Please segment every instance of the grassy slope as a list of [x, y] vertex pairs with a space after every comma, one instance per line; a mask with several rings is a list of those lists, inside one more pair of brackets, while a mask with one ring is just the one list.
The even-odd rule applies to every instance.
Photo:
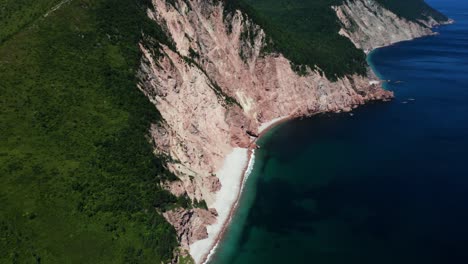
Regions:
[[9, 38], [0, 45], [0, 186], [0, 263], [155, 263], [169, 259], [176, 243], [175, 232], [154, 209], [154, 205], [165, 208], [177, 201], [157, 185], [158, 179], [169, 176], [155, 157], [146, 137], [150, 122], [158, 120], [159, 116], [155, 109], [136, 88], [135, 71], [139, 62], [140, 54], [137, 45], [143, 29], [163, 41], [167, 41], [155, 25], [147, 21], [143, 6], [137, 5], [137, 0], [74, 0], [46, 18], [41, 16], [58, 1], [41, 0], [21, 1], [22, 6], [16, 7], [14, 1], [8, 0], [1, 13], [9, 12], [8, 27], [2, 14], [0, 36]]
[[[338, 32], [341, 26], [331, 6], [343, 4], [343, 0], [225, 0], [230, 9], [238, 8], [249, 14], [256, 22], [263, 27], [274, 43], [272, 49], [282, 53], [297, 65], [308, 65], [312, 67], [317, 64], [329, 78], [333, 79], [337, 76], [342, 76], [355, 73], [364, 74], [366, 65], [364, 53], [356, 48], [347, 38], [340, 36]], [[443, 21], [444, 16], [431, 8], [421, 0], [376, 0], [399, 15], [412, 19], [420, 18], [422, 13], [428, 13]], [[299, 71], [301, 67], [295, 66]]]

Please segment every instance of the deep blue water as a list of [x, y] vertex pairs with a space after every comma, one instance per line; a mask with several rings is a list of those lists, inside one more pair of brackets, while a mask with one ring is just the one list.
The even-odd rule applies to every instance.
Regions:
[[328, 114], [289, 122], [271, 131], [259, 144], [263, 147], [256, 152], [255, 168], [247, 182], [236, 214], [228, 231], [211, 263], [219, 264], [272, 263], [301, 263], [334, 264], [352, 263], [393, 264], [449, 264], [468, 263], [468, 1], [448, 0], [434, 0], [428, 2], [458, 22], [454, 25], [439, 28], [440, 35], [403, 43], [375, 51], [369, 61], [384, 79], [393, 80], [386, 86], [395, 92], [396, 98], [391, 102], [373, 103], [359, 108], [352, 113]]

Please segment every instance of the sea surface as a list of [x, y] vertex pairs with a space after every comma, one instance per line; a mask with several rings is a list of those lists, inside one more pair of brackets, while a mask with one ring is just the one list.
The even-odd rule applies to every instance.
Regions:
[[439, 28], [440, 35], [402, 43], [377, 50], [371, 54], [369, 61], [381, 77], [391, 81], [385, 86], [395, 92], [396, 98], [390, 102], [371, 103], [350, 113], [320, 115], [310, 118], [288, 122], [272, 130], [260, 141], [261, 149], [256, 151], [254, 170], [247, 180], [238, 209], [227, 232], [212, 259], [211, 264], [289, 263], [338, 264], [356, 263], [363, 264], [457, 264], [468, 263], [468, 1], [448, 0], [433, 0], [428, 2], [455, 20], [456, 24]]

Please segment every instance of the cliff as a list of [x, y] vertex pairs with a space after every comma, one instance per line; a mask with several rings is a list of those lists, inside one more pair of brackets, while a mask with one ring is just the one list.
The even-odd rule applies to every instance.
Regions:
[[356, 47], [365, 50], [366, 53], [376, 48], [390, 45], [397, 42], [413, 39], [434, 34], [431, 28], [442, 24], [452, 23], [452, 20], [441, 20], [438, 17], [434, 18], [432, 14], [422, 14], [419, 18], [412, 20], [399, 16], [382, 6], [377, 2], [373, 0], [347, 0], [342, 5], [333, 7], [338, 17], [342, 24], [342, 28], [339, 33], [348, 38], [354, 43]]
[[[196, 262], [202, 262], [215, 240], [213, 236], [219, 234], [239, 191], [239, 186], [247, 160], [247, 149], [251, 148], [255, 137], [265, 125], [281, 118], [307, 116], [323, 112], [335, 112], [348, 111], [371, 100], [386, 100], [392, 98], [392, 92], [382, 89], [379, 82], [370, 70], [368, 76], [348, 75], [331, 81], [317, 70], [306, 67], [304, 75], [292, 70], [292, 63], [280, 53], [265, 53], [264, 49], [268, 43], [268, 38], [263, 30], [239, 10], [227, 12], [221, 1], [203, 0], [153, 0], [154, 9], [148, 10], [148, 16], [162, 26], [173, 40], [175, 48], [162, 45], [160, 49], [148, 42], [139, 45], [143, 53], [139, 75], [140, 81], [139, 88], [151, 101], [162, 115], [163, 121], [152, 126], [151, 131], [155, 152], [169, 157], [167, 167], [178, 177], [178, 181], [166, 183], [166, 187], [178, 196], [187, 195], [193, 201], [206, 201], [210, 211], [202, 209], [175, 209], [164, 214], [167, 220], [176, 227], [182, 246], [189, 249]], [[372, 1], [355, 0], [333, 8], [342, 24], [341, 34], [347, 37], [359, 48], [366, 50], [417, 37], [433, 34], [429, 27], [438, 23], [430, 18], [420, 23], [409, 21], [401, 18]], [[240, 169], [236, 174], [226, 166], [235, 158]], [[196, 240], [210, 238], [203, 243]], [[218, 220], [212, 220], [217, 214]]]

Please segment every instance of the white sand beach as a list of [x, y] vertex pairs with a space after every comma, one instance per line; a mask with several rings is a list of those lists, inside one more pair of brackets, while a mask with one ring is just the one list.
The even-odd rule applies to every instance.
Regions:
[[273, 119], [267, 122], [261, 124], [258, 129], [259, 133], [265, 132], [265, 130], [271, 127], [278, 122], [283, 120], [286, 119], [291, 118], [288, 116], [282, 116]]
[[[217, 245], [222, 236], [225, 229], [229, 223], [231, 217], [235, 209], [245, 183], [249, 175], [253, 168], [255, 160], [255, 152], [254, 148], [249, 149], [243, 148], [234, 148], [232, 152], [225, 157], [223, 166], [216, 174], [222, 185], [221, 190], [216, 193], [216, 200], [212, 207], [216, 209], [218, 213], [218, 217], [216, 223], [207, 227], [208, 234], [208, 238], [193, 243], [190, 247], [190, 253], [197, 264], [207, 263], [211, 256], [216, 250]], [[262, 124], [259, 128], [260, 137], [270, 129], [280, 123], [292, 118], [288, 116], [282, 116]]]
[[[221, 190], [216, 193], [216, 202], [210, 207], [215, 208], [218, 213], [218, 218], [216, 223], [207, 227], [208, 234], [208, 238], [193, 243], [190, 247], [190, 254], [197, 264], [208, 262], [211, 256], [216, 250], [217, 245], [225, 230], [235, 209], [245, 183], [252, 169], [255, 161], [255, 149], [235, 148], [228, 154], [224, 160], [223, 166], [216, 174], [221, 183]], [[259, 128], [260, 137], [267, 131], [278, 124], [291, 118], [288, 116], [282, 116], [261, 124]]]
[[216, 223], [207, 227], [208, 234], [208, 238], [193, 243], [190, 247], [190, 253], [196, 263], [202, 263], [210, 252], [213, 251], [218, 239], [220, 233], [223, 229], [223, 227], [228, 221], [233, 207], [237, 201], [243, 180], [243, 175], [247, 167], [248, 161], [249, 160], [248, 149], [242, 148], [234, 148], [232, 152], [226, 156], [223, 166], [216, 174], [220, 181], [222, 186], [220, 190], [216, 194], [216, 200], [212, 207], [216, 209], [218, 213], [218, 217]]

